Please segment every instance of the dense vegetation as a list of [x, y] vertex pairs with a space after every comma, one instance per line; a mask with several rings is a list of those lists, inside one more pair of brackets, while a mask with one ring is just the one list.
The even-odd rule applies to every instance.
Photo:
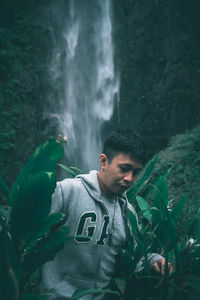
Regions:
[[[20, 173], [8, 197], [6, 185], [2, 186], [7, 200], [7, 206], [0, 206], [0, 260], [1, 264], [0, 273], [0, 299], [11, 300], [25, 300], [32, 299], [30, 293], [34, 293], [38, 286], [39, 272], [43, 263], [51, 259], [60, 248], [69, 238], [67, 235], [68, 227], [60, 227], [64, 216], [61, 214], [55, 214], [49, 215], [51, 204], [51, 197], [56, 185], [56, 178], [54, 173], [57, 162], [63, 155], [62, 141], [51, 139], [37, 148], [25, 166]], [[46, 299], [46, 297], [38, 297], [33, 299]]]
[[[124, 217], [129, 219], [137, 244], [135, 248], [132, 237], [128, 235], [128, 248], [122, 249], [119, 262], [119, 269], [113, 281], [108, 289], [85, 289], [75, 292], [71, 299], [78, 299], [87, 294], [96, 293], [105, 293], [124, 300], [171, 299], [184, 300], [188, 299], [197, 300], [200, 296], [200, 282], [199, 278], [200, 272], [200, 243], [199, 216], [195, 217], [178, 233], [178, 221], [188, 197], [184, 197], [172, 208], [173, 199], [169, 199], [167, 184], [165, 179], [162, 175], [156, 180], [154, 185], [150, 184], [153, 170], [157, 161], [157, 157], [149, 163], [139, 181], [128, 193], [129, 201], [133, 203], [137, 198], [139, 223], [130, 210], [125, 211]], [[51, 205], [51, 197], [56, 185], [55, 169], [64, 152], [62, 146], [63, 138], [49, 140], [38, 147], [20, 173], [8, 196], [8, 187], [1, 178], [1, 187], [4, 192], [4, 204], [7, 200], [7, 205], [0, 206], [0, 260], [1, 264], [0, 275], [0, 295], [3, 300], [31, 300], [48, 299], [48, 295], [41, 296], [37, 295], [40, 281], [40, 273], [42, 265], [53, 258], [67, 240], [73, 238], [67, 235], [68, 227], [62, 227], [64, 215], [60, 213], [49, 214]], [[153, 273], [146, 261], [148, 252], [158, 252], [166, 256], [165, 274], [163, 278]], [[146, 196], [153, 192], [152, 206], [138, 194], [141, 190], [146, 191]], [[172, 262], [176, 269], [170, 275], [168, 271], [168, 261]], [[60, 165], [74, 176], [74, 171], [70, 171], [67, 167]]]
[[[158, 156], [158, 161], [153, 172], [151, 179], [151, 184], [153, 184], [158, 177], [162, 175], [166, 178], [168, 186], [169, 192], [169, 197], [172, 201], [172, 207], [182, 198], [186, 195], [188, 196], [182, 215], [180, 226], [180, 230], [182, 231], [184, 226], [189, 222], [197, 212], [200, 206], [200, 163], [199, 159], [200, 147], [200, 127], [198, 126], [191, 131], [175, 136], [170, 140], [169, 145], [166, 149], [160, 152]], [[148, 195], [148, 199], [151, 204], [152, 201], [152, 195]], [[145, 191], [141, 190], [140, 193], [141, 196], [145, 196]]]
[[[136, 197], [138, 206], [139, 224], [137, 228], [137, 221], [133, 215], [129, 216], [132, 226], [133, 231], [137, 241], [137, 246], [133, 249], [130, 243], [128, 250], [123, 252], [122, 261], [125, 264], [123, 269], [126, 273], [126, 282], [124, 294], [124, 299], [139, 299], [143, 300], [152, 299], [177, 299], [181, 300], [192, 299], [199, 299], [200, 295], [199, 285], [200, 283], [199, 276], [200, 246], [199, 215], [195, 216], [191, 219], [189, 224], [186, 224], [182, 230], [178, 232], [178, 221], [185, 205], [187, 201], [187, 195], [181, 199], [172, 207], [173, 199], [169, 198], [167, 183], [163, 175], [156, 179], [154, 185], [149, 184], [152, 170], [157, 161], [157, 157], [149, 163], [142, 177], [128, 194], [129, 200], [132, 204]], [[143, 270], [137, 270], [138, 266], [137, 264], [142, 256], [146, 259], [149, 252], [154, 252], [161, 253], [166, 259], [164, 277], [161, 279], [149, 269], [148, 264], [144, 262]], [[150, 192], [153, 193], [152, 206], [138, 194], [142, 189], [146, 191], [146, 198]], [[173, 273], [169, 275], [168, 266], [168, 261], [172, 263], [175, 268]], [[133, 269], [136, 271], [134, 274]]]
[[0, 169], [1, 174], [5, 179], [9, 187], [16, 178], [17, 174], [37, 144], [41, 143], [43, 138], [44, 126], [42, 122], [42, 115], [44, 104], [44, 100], [47, 93], [49, 82], [46, 71], [48, 66], [51, 46], [50, 31], [46, 24], [44, 17], [44, 10], [46, 1], [27, 1], [19, 0], [15, 1], [9, 0], [0, 0], [0, 11]]

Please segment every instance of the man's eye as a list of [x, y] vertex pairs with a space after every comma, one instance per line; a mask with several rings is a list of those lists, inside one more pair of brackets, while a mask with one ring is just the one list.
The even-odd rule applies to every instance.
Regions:
[[125, 172], [129, 170], [125, 167], [120, 167], [120, 170], [123, 172]]
[[134, 177], [138, 175], [140, 173], [141, 169], [133, 169], [133, 175]]

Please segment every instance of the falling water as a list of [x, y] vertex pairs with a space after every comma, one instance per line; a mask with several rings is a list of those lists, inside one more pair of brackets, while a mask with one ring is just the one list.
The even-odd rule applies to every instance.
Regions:
[[58, 84], [58, 74], [62, 72], [58, 68], [65, 69], [62, 73], [62, 84], [59, 86], [64, 90], [59, 92], [59, 96], [56, 105], [56, 110], [52, 116], [56, 116], [59, 121], [59, 131], [68, 137], [68, 144], [66, 149], [68, 165], [74, 165], [81, 168], [85, 171], [98, 167], [98, 157], [102, 149], [102, 141], [101, 130], [104, 122], [109, 121], [113, 113], [114, 101], [118, 95], [119, 85], [119, 81], [115, 71], [113, 56], [112, 25], [111, 18], [111, 6], [109, 0], [84, 0], [80, 1], [74, 0], [70, 0], [68, 8], [66, 12], [66, 22], [64, 31], [62, 34], [62, 42], [64, 42], [64, 48], [58, 45], [55, 50], [51, 70], [56, 84]]

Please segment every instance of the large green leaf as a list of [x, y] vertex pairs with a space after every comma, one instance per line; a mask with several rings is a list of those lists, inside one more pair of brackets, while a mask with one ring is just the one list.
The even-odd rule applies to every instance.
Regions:
[[[130, 210], [128, 208], [128, 218], [131, 226], [134, 239], [137, 242], [140, 249], [140, 252], [141, 256], [145, 256], [145, 258], [147, 254], [145, 244], [143, 238], [144, 238], [140, 230], [139, 229], [138, 225], [137, 218], [134, 213]], [[133, 240], [131, 241], [129, 241], [129, 247], [128, 249], [130, 253], [134, 255], [134, 245]]]
[[35, 174], [42, 172], [54, 172], [56, 168], [58, 160], [63, 156], [64, 150], [61, 144], [61, 141], [58, 141], [54, 139], [49, 139], [51, 140], [47, 141], [38, 147], [32, 155], [20, 173], [15, 183], [12, 188], [11, 192], [9, 196], [9, 204], [12, 206], [16, 203], [21, 196], [21, 194], [24, 190], [24, 186], [30, 182]]
[[155, 196], [154, 197], [153, 204], [160, 212], [160, 217], [156, 211], [152, 211], [152, 225], [157, 227], [155, 231], [156, 238], [158, 239], [160, 243], [161, 249], [163, 249], [165, 255], [167, 256], [169, 251], [173, 248], [175, 253], [176, 265], [177, 269], [179, 269], [181, 265], [181, 259], [180, 252], [178, 248], [178, 241], [176, 236], [177, 230], [177, 221], [183, 206], [185, 200], [176, 208], [174, 213], [168, 210], [168, 190], [166, 180], [162, 175], [158, 180], [156, 186]]
[[155, 206], [159, 208], [159, 204], [159, 203], [161, 199], [167, 208], [168, 202], [168, 189], [166, 179], [162, 176], [160, 176], [157, 181], [156, 185], [155, 196], [154, 202], [157, 203], [158, 203], [158, 206]]
[[187, 194], [186, 196], [179, 200], [179, 201], [170, 213], [170, 215], [174, 223], [177, 224], [179, 218], [183, 210], [185, 204], [188, 197]]
[[155, 188], [155, 193], [153, 201], [153, 207], [154, 207], [158, 210], [152, 210], [152, 224], [154, 228], [157, 224], [158, 224], [164, 219], [166, 220], [168, 217], [168, 212], [167, 208], [168, 200], [168, 190], [166, 181], [164, 177], [162, 176], [160, 176], [157, 181]]
[[64, 218], [64, 214], [60, 213], [56, 213], [49, 215], [46, 221], [44, 221], [41, 225], [35, 232], [31, 233], [31, 234], [26, 246], [25, 247], [25, 251], [26, 253], [30, 252], [32, 248], [33, 248], [35, 243], [37, 243], [37, 240], [41, 237], [46, 234], [48, 234], [51, 229], [52, 228], [57, 227], [63, 223]]
[[138, 205], [144, 216], [147, 220], [151, 221], [152, 216], [152, 212], [151, 212], [149, 203], [143, 198], [140, 196], [136, 196], [136, 198]]
[[93, 294], [111, 294], [115, 295], [120, 296], [120, 293], [118, 291], [114, 291], [110, 289], [104, 289], [98, 288], [96, 289], [85, 289], [77, 290], [70, 299], [71, 300], [79, 299], [84, 296], [86, 295]]
[[137, 218], [135, 214], [130, 210], [128, 208], [128, 218], [130, 222], [132, 230], [133, 233], [135, 238], [139, 238], [140, 236], [140, 232], [138, 226]]
[[58, 166], [59, 166], [63, 169], [73, 177], [76, 177], [76, 173], [72, 170], [70, 170], [72, 169], [62, 164], [58, 164]]
[[54, 174], [49, 172], [40, 172], [35, 174], [29, 182], [23, 187], [17, 202], [14, 202], [11, 214], [11, 233], [15, 241], [17, 242], [25, 235], [31, 232], [36, 230], [48, 217], [51, 205], [51, 197], [55, 189], [56, 185], [56, 179]]
[[67, 228], [66, 226], [52, 231], [47, 235], [36, 241], [34, 249], [33, 247], [30, 252], [24, 255], [22, 263], [22, 267], [24, 271], [24, 277], [23, 281], [25, 282], [30, 275], [32, 274], [45, 263], [49, 261], [54, 259], [55, 255], [58, 251], [62, 249], [64, 243], [72, 239], [73, 237], [68, 236], [68, 226]]
[[133, 203], [137, 194], [139, 193], [139, 191], [143, 189], [146, 184], [147, 186], [147, 184], [154, 169], [157, 161], [158, 160], [158, 156], [155, 156], [153, 160], [150, 161], [150, 162], [145, 169], [144, 173], [140, 180], [138, 181], [136, 185], [132, 185], [134, 186], [127, 192], [127, 196], [131, 204], [132, 203]]
[[85, 172], [81, 169], [76, 167], [70, 166], [70, 169], [74, 170], [76, 173], [76, 175], [80, 174], [84, 174]]

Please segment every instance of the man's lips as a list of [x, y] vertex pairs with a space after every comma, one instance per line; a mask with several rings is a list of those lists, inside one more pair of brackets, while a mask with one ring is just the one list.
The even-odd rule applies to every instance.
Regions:
[[119, 184], [120, 188], [124, 189], [128, 189], [130, 186], [131, 185], [126, 185], [120, 184], [120, 186]]

